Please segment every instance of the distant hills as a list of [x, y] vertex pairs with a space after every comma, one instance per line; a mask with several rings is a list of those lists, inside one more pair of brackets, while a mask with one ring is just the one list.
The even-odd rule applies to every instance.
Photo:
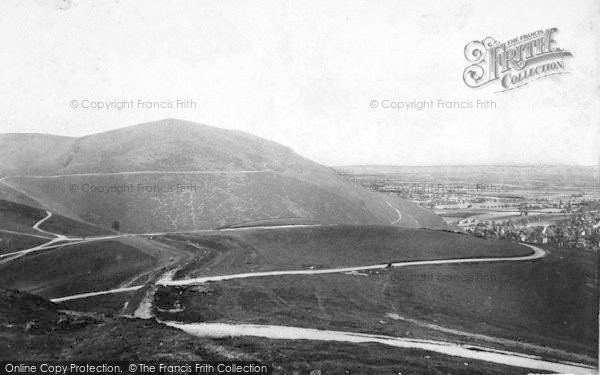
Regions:
[[123, 232], [181, 231], [208, 228], [263, 220], [295, 220], [299, 218], [322, 223], [373, 224], [392, 224], [409, 227], [445, 228], [445, 224], [438, 216], [408, 201], [359, 188], [345, 182], [332, 170], [300, 156], [287, 147], [243, 132], [221, 129], [173, 119], [167, 119], [78, 138], [38, 134], [0, 134], [0, 177], [4, 177], [0, 186], [0, 195], [6, 199], [31, 204], [33, 200], [40, 206], [68, 217], [81, 219], [110, 229], [116, 221]]
[[347, 166], [333, 167], [338, 173], [351, 176], [366, 175], [383, 175], [401, 178], [403, 182], [431, 183], [452, 182], [467, 183], [465, 182], [515, 185], [520, 186], [526, 185], [572, 187], [585, 187], [600, 188], [600, 166], [572, 166], [550, 165], [475, 165], [453, 166], [397, 166], [375, 165], [357, 165], [355, 166]]

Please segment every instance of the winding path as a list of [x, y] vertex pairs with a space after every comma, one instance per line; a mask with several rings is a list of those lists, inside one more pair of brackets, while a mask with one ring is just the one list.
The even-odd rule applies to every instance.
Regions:
[[2, 264], [14, 260], [23, 256], [30, 253], [39, 251], [44, 250], [48, 248], [52, 248], [55, 243], [65, 241], [70, 239], [65, 236], [49, 232], [38, 227], [52, 216], [52, 212], [46, 211], [46, 216], [37, 222], [33, 225], [33, 229], [43, 234], [48, 235], [52, 237], [49, 241], [31, 248], [14, 252], [4, 254], [0, 254], [0, 264]]
[[162, 236], [173, 234], [183, 234], [220, 232], [233, 231], [261, 230], [274, 229], [287, 229], [292, 228], [315, 227], [324, 226], [320, 224], [310, 224], [308, 225], [283, 225], [261, 226], [232, 228], [188, 230], [180, 231], [159, 232], [137, 233], [126, 233], [111, 235], [85, 237], [70, 237], [47, 232], [57, 238], [51, 238], [43, 236], [39, 236], [26, 233], [4, 230], [0, 229], [0, 232], [6, 232], [11, 234], [37, 237], [51, 240], [47, 242], [32, 248], [16, 251], [8, 253], [0, 254], [0, 265], [19, 258], [30, 253], [39, 251], [65, 247], [83, 243], [129, 237], [137, 237], [141, 236], [145, 237]]
[[[169, 286], [186, 286], [203, 284], [208, 282], [221, 281], [236, 279], [296, 275], [313, 275], [343, 273], [370, 270], [384, 269], [390, 266], [387, 264], [376, 264], [372, 265], [338, 268], [316, 269], [291, 270], [256, 272], [211, 276], [178, 280], [173, 280], [165, 278], [156, 281], [156, 285]], [[470, 258], [448, 259], [416, 261], [398, 262], [390, 264], [393, 267], [421, 266], [428, 265], [455, 264], [496, 262], [513, 261], [523, 261], [539, 259], [545, 256], [546, 252], [539, 248], [531, 245], [524, 245], [534, 250], [531, 254], [523, 256], [511, 257], [487, 258]], [[61, 302], [85, 298], [102, 295], [122, 293], [137, 290], [145, 285], [138, 285], [125, 288], [120, 288], [79, 294], [52, 299], [51, 302]]]
[[462, 345], [441, 341], [416, 339], [338, 331], [324, 330], [286, 326], [214, 323], [195, 323], [187, 324], [175, 322], [161, 322], [167, 325], [196, 336], [218, 338], [242, 336], [262, 337], [272, 339], [329, 341], [355, 343], [376, 343], [399, 348], [418, 349], [452, 356], [496, 363], [506, 365], [538, 370], [550, 371], [563, 374], [575, 374], [580, 375], [597, 374], [597, 369], [581, 364], [545, 361], [540, 357], [470, 345]]
[[395, 224], [399, 223], [402, 219], [402, 215], [401, 211], [396, 208], [390, 203], [386, 201], [386, 202], [391, 208], [395, 210], [398, 215], [398, 217], [397, 219], [392, 221], [391, 224]]
[[[360, 271], [382, 269], [391, 266], [387, 264], [375, 264], [373, 265], [351, 267], [320, 269], [294, 270], [255, 272], [226, 275], [214, 276], [177, 280], [161, 280], [156, 284], [167, 286], [181, 286], [202, 284], [207, 282], [246, 278], [294, 275], [312, 275], [353, 272]], [[493, 262], [526, 261], [542, 258], [546, 255], [545, 251], [535, 246], [523, 244], [533, 250], [532, 254], [524, 256], [511, 257], [487, 258], [470, 258], [448, 259], [399, 262], [391, 263], [392, 267], [418, 266], [448, 264], [480, 263]]]
[[67, 238], [63, 235], [61, 235], [49, 232], [39, 228], [39, 226], [52, 217], [52, 213], [50, 211], [46, 211], [46, 216], [40, 220], [36, 222], [33, 226], [33, 230], [34, 229], [44, 234], [58, 238]]
[[[239, 324], [160, 322], [194, 335], [205, 337], [254, 336], [275, 339], [332, 341], [355, 343], [376, 343], [401, 348], [419, 349], [457, 357], [466, 358], [531, 369], [583, 375], [594, 374], [598, 370], [584, 364], [546, 361], [540, 357], [470, 345], [462, 345], [454, 343], [431, 340], [424, 340], [349, 332], [324, 330], [285, 326]], [[172, 280], [173, 271], [166, 277], [159, 278], [154, 285], [177, 286], [196, 285], [214, 281], [248, 278], [294, 275], [315, 275], [381, 269], [391, 266], [398, 267], [449, 264], [462, 264], [496, 262], [518, 262], [535, 260], [546, 256], [546, 252], [536, 246], [523, 244], [532, 250], [531, 255], [508, 257], [492, 257], [449, 259], [397, 262], [390, 265], [382, 264], [338, 268], [256, 272], [203, 277], [178, 280]], [[53, 215], [47, 211], [47, 215], [32, 227], [42, 233], [54, 236], [49, 242], [16, 253], [0, 255], [0, 258], [6, 257], [5, 262], [32, 252], [63, 246], [54, 244], [57, 242], [79, 243], [102, 239], [121, 237], [126, 235], [105, 236], [86, 239], [68, 237], [49, 232], [38, 227]], [[146, 285], [136, 285], [111, 290], [97, 291], [51, 299], [54, 303], [102, 295], [137, 291]], [[237, 230], [249, 230], [244, 227]]]
[[[595, 374], [597, 370], [593, 367], [578, 363], [545, 361], [541, 357], [471, 345], [461, 345], [454, 343], [431, 340], [424, 340], [340, 331], [335, 331], [285, 326], [241, 324], [161, 322], [167, 325], [197, 336], [220, 338], [234, 336], [250, 336], [274, 339], [330, 341], [356, 343], [377, 343], [389, 346], [424, 350], [452, 356], [490, 362], [505, 365], [531, 369], [581, 375]], [[209, 282], [245, 278], [291, 275], [313, 275], [370, 270], [386, 268], [388, 265], [377, 264], [365, 266], [311, 270], [274, 271], [215, 276], [180, 280], [172, 280], [164, 279], [157, 282], [158, 285], [173, 286], [194, 285]], [[449, 259], [401, 262], [391, 263], [392, 267], [400, 267], [426, 265], [481, 263], [487, 262], [528, 261], [539, 259], [546, 256], [546, 252], [538, 247], [524, 244], [533, 251], [530, 255], [513, 257]]]
[[[49, 241], [31, 248], [3, 254], [0, 254], [0, 264], [3, 264], [19, 258], [31, 253], [60, 247], [88, 242], [103, 240], [122, 237], [122, 235], [99, 236], [87, 238], [79, 237], [70, 237], [63, 235], [54, 233], [41, 229], [39, 226], [52, 217], [52, 213], [50, 211], [46, 211], [46, 216], [33, 225], [33, 229], [47, 236], [54, 237], [52, 238], [37, 236], [35, 237], [48, 238]], [[32, 236], [26, 233], [12, 232], [12, 234], [24, 235], [25, 236]]]

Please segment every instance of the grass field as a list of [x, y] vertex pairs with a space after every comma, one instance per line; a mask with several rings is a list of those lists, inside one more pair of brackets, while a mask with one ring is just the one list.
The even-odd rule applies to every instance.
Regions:
[[[548, 359], [595, 363], [598, 326], [597, 253], [549, 249], [549, 257], [527, 262], [423, 266], [329, 275], [268, 277], [223, 281], [188, 287], [159, 287], [154, 300], [154, 315], [163, 320], [197, 322], [227, 322], [286, 325], [459, 342], [541, 355]], [[449, 258], [525, 255], [531, 253], [528, 248], [512, 242], [484, 239], [443, 231], [417, 230], [386, 226], [345, 226], [336, 226], [251, 230], [158, 236], [151, 240], [135, 237], [114, 241], [93, 242], [27, 256], [0, 268], [0, 287], [19, 288], [50, 298], [116, 287], [161, 264], [171, 264], [174, 256], [182, 266], [175, 278], [265, 270], [301, 269], [378, 264], [394, 261]], [[355, 373], [388, 373], [393, 370], [405, 373], [522, 373], [508, 367], [451, 358], [419, 351], [393, 349], [376, 345], [352, 345], [307, 341], [275, 341], [253, 338], [214, 340], [218, 348], [274, 363], [287, 371], [317, 368], [336, 374], [349, 369]], [[130, 302], [129, 311], [139, 303], [136, 292], [71, 301], [64, 305], [70, 309], [116, 315]], [[83, 351], [71, 354], [79, 355], [100, 344], [87, 340]], [[92, 332], [102, 340], [111, 336], [98, 329]], [[530, 343], [533, 349], [516, 342]]]
[[0, 254], [13, 252], [26, 249], [40, 245], [49, 241], [50, 239], [21, 235], [11, 234], [13, 233], [7, 233], [0, 231]]
[[33, 230], [33, 225], [38, 221], [42, 219], [46, 216], [46, 212], [43, 210], [25, 205], [19, 204], [4, 200], [0, 200], [0, 229], [3, 229], [18, 232], [40, 235], [42, 234], [34, 229]]
[[50, 298], [58, 297], [87, 292], [114, 288], [144, 271], [150, 269], [156, 265], [156, 260], [140, 250], [116, 241], [102, 241], [70, 246], [53, 250], [36, 253], [16, 260], [7, 264], [0, 265], [0, 288], [18, 289]]
[[51, 232], [71, 236], [86, 237], [106, 235], [115, 234], [112, 231], [82, 222], [61, 216], [54, 215], [40, 225], [41, 229]]
[[70, 310], [90, 312], [112, 315], [117, 315], [124, 311], [125, 307], [130, 305], [130, 300], [132, 300], [136, 291], [128, 292], [113, 294], [102, 295], [91, 297], [60, 302], [61, 304]]
[[[531, 262], [484, 264], [421, 266], [353, 274], [271, 277], [210, 283], [194, 287], [174, 288], [160, 288], [156, 295], [156, 305], [158, 316], [166, 320], [189, 321], [238, 322], [262, 324], [275, 324], [413, 337], [449, 339], [472, 343], [477, 341], [488, 346], [531, 352], [536, 350], [515, 345], [514, 340], [577, 354], [577, 359], [556, 351], [540, 350], [540, 354], [563, 360], [593, 361], [596, 355], [598, 324], [597, 254], [551, 250], [550, 256]], [[463, 335], [429, 328], [431, 324], [467, 333]], [[487, 341], [469, 334], [487, 335], [501, 340]]]
[[511, 242], [477, 238], [460, 234], [442, 231], [419, 230], [387, 226], [343, 226], [306, 227], [289, 229], [232, 231], [205, 235], [170, 235], [162, 238], [175, 246], [179, 246], [202, 257], [201, 261], [190, 264], [177, 273], [176, 277], [225, 274], [254, 271], [279, 270], [337, 267], [379, 264], [395, 261], [471, 257], [527, 255], [532, 251], [528, 248]]
[[240, 352], [258, 358], [267, 363], [272, 363], [276, 369], [274, 373], [295, 374], [307, 374], [315, 370], [320, 370], [322, 374], [333, 375], [362, 374], [379, 374], [383, 375], [398, 374], [420, 374], [443, 375], [453, 374], [470, 375], [481, 374], [494, 375], [542, 373], [542, 372], [494, 364], [486, 362], [454, 357], [417, 350], [393, 348], [377, 344], [357, 344], [303, 340], [274, 340], [252, 337], [233, 337], [214, 341], [229, 351]]
[[228, 359], [224, 350], [219, 351], [216, 345], [210, 340], [193, 337], [175, 329], [164, 326], [154, 321], [108, 317], [101, 314], [85, 314], [65, 311], [64, 305], [50, 303], [42, 298], [15, 291], [0, 290], [0, 360], [11, 361], [42, 360], [84, 360], [137, 361], [141, 359], [149, 361], [159, 361], [178, 360], [182, 361], [223, 360]]
[[318, 224], [318, 222], [306, 218], [291, 217], [287, 218], [278, 218], [259, 220], [247, 221], [226, 226], [218, 229], [237, 228], [247, 228], [265, 226], [270, 226], [293, 225], [311, 225]]
[[[317, 368], [328, 374], [367, 373], [374, 374], [390, 374], [391, 369], [405, 373], [447, 373], [453, 369], [465, 374], [475, 374], [477, 370], [492, 374], [509, 373], [521, 373], [509, 367], [491, 366], [485, 363], [462, 360], [419, 351], [392, 349], [378, 345], [359, 345], [306, 341], [276, 341], [254, 338], [211, 339], [194, 337], [150, 320], [117, 319], [97, 314], [67, 313], [64, 305], [52, 304], [41, 298], [20, 293], [0, 290], [0, 360], [53, 360], [92, 359], [96, 360], [197, 361], [251, 360], [274, 366], [274, 374], [303, 374]], [[358, 361], [356, 353], [361, 353], [363, 360]], [[398, 364], [398, 355], [402, 356], [402, 364]]]
[[[34, 224], [47, 216], [46, 211], [41, 209], [25, 205], [4, 200], [0, 200], [0, 229], [24, 233], [51, 237], [51, 235], [45, 234], [38, 231], [33, 228]], [[114, 232], [62, 216], [54, 214], [49, 219], [43, 222], [40, 226], [41, 229], [54, 233], [73, 236], [89, 236], [110, 234]]]
[[213, 339], [192, 336], [150, 320], [119, 318], [98, 314], [71, 312], [65, 310], [68, 306], [50, 303], [42, 298], [15, 291], [0, 290], [0, 360], [65, 360], [80, 359], [136, 361], [142, 359], [146, 361], [200, 361], [249, 360], [273, 366], [275, 374], [307, 374], [314, 369], [326, 374], [468, 374], [525, 374], [532, 371], [416, 350], [393, 348], [376, 344], [352, 344], [302, 340], [272, 340], [252, 337]]

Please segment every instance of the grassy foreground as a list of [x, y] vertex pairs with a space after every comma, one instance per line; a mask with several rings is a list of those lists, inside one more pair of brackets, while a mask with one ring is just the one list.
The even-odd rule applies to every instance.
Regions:
[[153, 267], [156, 263], [155, 259], [138, 249], [121, 243], [117, 241], [100, 241], [65, 247], [31, 254], [8, 263], [0, 265], [0, 287], [22, 290], [49, 298], [59, 297], [87, 292], [114, 288], [144, 271]]

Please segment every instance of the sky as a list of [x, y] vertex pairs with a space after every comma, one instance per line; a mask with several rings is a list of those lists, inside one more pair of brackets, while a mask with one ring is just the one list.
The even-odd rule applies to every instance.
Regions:
[[[287, 145], [299, 154], [326, 165], [382, 164], [389, 165], [541, 164], [600, 165], [600, 83], [599, 79], [600, 7], [594, 0], [492, 1], [346, 1], [240, 1], [72, 0], [5, 0], [0, 11], [0, 133], [29, 132], [81, 136], [165, 118], [176, 118], [218, 127], [245, 131]], [[555, 37], [558, 46], [574, 54], [564, 62], [569, 73], [538, 80], [519, 89], [500, 93], [498, 83], [475, 89], [463, 83], [463, 72], [469, 64], [463, 53], [468, 42], [491, 37], [503, 42], [534, 30], [558, 27]], [[437, 108], [438, 102], [494, 101], [496, 108]], [[392, 109], [390, 102], [433, 101], [437, 106], [420, 110]], [[116, 103], [133, 102], [130, 108], [117, 109]], [[94, 108], [112, 102], [113, 108]]]

